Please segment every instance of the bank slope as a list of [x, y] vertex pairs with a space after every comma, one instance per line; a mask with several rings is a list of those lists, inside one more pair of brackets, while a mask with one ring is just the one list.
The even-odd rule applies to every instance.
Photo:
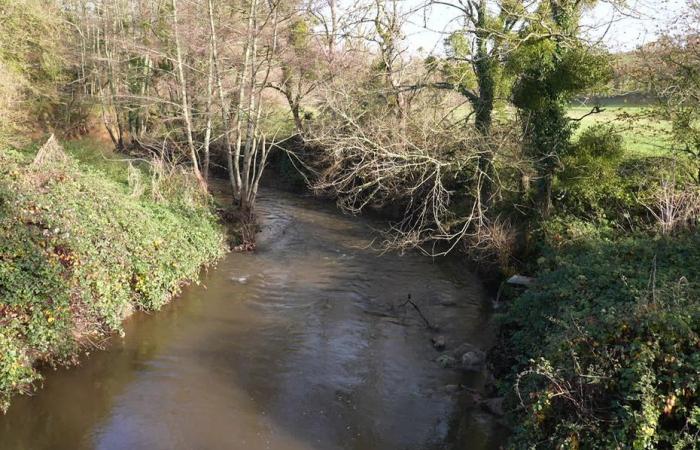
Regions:
[[504, 319], [504, 331], [508, 338], [504, 347], [511, 356], [512, 372], [507, 381], [514, 432], [512, 448], [571, 449], [633, 448], [638, 449], [696, 449], [700, 440], [700, 280], [700, 233], [687, 232], [671, 236], [634, 235], [614, 238], [591, 238], [546, 251], [542, 257], [536, 285], [514, 301]]
[[[154, 171], [130, 167], [125, 163], [85, 163], [66, 155], [59, 149], [51, 149], [40, 162], [30, 153], [0, 149], [0, 410], [6, 410], [11, 395], [29, 392], [41, 376], [36, 366], [74, 363], [79, 349], [90, 337], [121, 331], [121, 321], [135, 310], [157, 310], [176, 294], [184, 283], [196, 280], [202, 266], [212, 263], [223, 254], [225, 238], [206, 196], [196, 194], [184, 173], [177, 171]], [[82, 156], [98, 152], [78, 145], [74, 151]]]

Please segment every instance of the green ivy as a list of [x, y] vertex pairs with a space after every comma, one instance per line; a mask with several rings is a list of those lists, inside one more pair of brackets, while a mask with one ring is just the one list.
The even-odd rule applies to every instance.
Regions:
[[623, 237], [589, 233], [581, 239], [569, 241], [557, 249], [549, 248], [540, 259], [536, 285], [514, 301], [502, 320], [508, 335], [511, 371], [507, 384], [515, 432], [512, 444], [513, 448], [531, 448], [533, 443], [539, 443], [536, 448], [595, 449], [695, 449], [700, 431], [698, 416], [700, 405], [700, 282], [697, 275], [700, 264], [700, 238], [697, 234], [669, 237], [639, 235]]
[[184, 282], [197, 280], [201, 267], [216, 260], [224, 252], [224, 235], [208, 202], [192, 203], [176, 192], [159, 202], [145, 194], [136, 198], [113, 165], [108, 170], [72, 160], [48, 167], [33, 167], [27, 155], [5, 149], [0, 155], [0, 409], [6, 409], [11, 395], [30, 390], [32, 383], [41, 377], [35, 368], [37, 363], [66, 364], [73, 361], [84, 336], [121, 331], [121, 321], [134, 310], [157, 310], [179, 291]]

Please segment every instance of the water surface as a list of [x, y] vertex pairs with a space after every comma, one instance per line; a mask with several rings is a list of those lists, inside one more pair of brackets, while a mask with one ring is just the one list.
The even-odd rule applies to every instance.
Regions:
[[106, 351], [93, 352], [76, 368], [47, 371], [44, 386], [34, 397], [17, 397], [6, 416], [0, 416], [0, 449], [268, 449], [291, 450], [330, 449], [497, 449], [502, 430], [474, 405], [444, 387], [462, 383], [479, 389], [482, 377], [440, 368], [434, 361], [438, 354], [430, 344], [431, 333], [413, 309], [402, 305], [409, 294], [425, 314], [448, 338], [448, 347], [467, 342], [486, 347], [493, 337], [487, 298], [477, 278], [456, 266], [437, 264], [421, 255], [380, 255], [367, 248], [374, 234], [368, 221], [341, 215], [326, 205], [274, 191], [265, 191], [259, 201], [262, 229], [255, 254], [230, 254], [203, 277], [202, 285], [187, 287], [182, 296], [158, 313], [138, 313], [125, 323], [125, 338], [113, 337]]

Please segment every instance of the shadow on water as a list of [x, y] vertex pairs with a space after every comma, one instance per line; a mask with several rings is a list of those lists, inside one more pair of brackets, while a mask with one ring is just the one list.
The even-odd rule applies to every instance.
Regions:
[[487, 296], [473, 274], [455, 272], [418, 255], [379, 255], [367, 248], [373, 236], [367, 221], [338, 215], [332, 208], [274, 191], [265, 191], [260, 201], [263, 229], [256, 254], [231, 254], [204, 277], [203, 285], [187, 287], [181, 298], [154, 315], [137, 314], [126, 322], [126, 338], [114, 338], [107, 351], [92, 354], [77, 368], [47, 372], [44, 388], [34, 397], [17, 398], [6, 416], [0, 418], [0, 448], [15, 449], [301, 449], [497, 449], [504, 430], [491, 418], [445, 389], [448, 384], [465, 384], [478, 388], [483, 381], [479, 375], [470, 376], [441, 368], [434, 361], [438, 354], [429, 343], [430, 334], [414, 311], [401, 305], [409, 293], [454, 346], [464, 342], [486, 347], [493, 339]]

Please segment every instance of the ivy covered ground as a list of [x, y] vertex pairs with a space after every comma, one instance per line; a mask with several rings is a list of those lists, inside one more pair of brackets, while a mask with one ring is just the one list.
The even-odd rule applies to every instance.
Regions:
[[505, 352], [512, 357], [502, 369], [509, 373], [506, 384], [515, 434], [512, 448], [621, 449], [696, 449], [700, 441], [700, 255], [700, 236], [692, 231], [671, 236], [602, 234], [585, 236], [577, 231], [578, 239], [563, 235], [566, 242], [557, 248], [549, 246], [540, 259], [536, 285], [514, 301], [504, 318]]
[[213, 213], [209, 197], [199, 193], [185, 172], [154, 165], [137, 168], [125, 162], [112, 160], [94, 145], [86, 141], [67, 145], [66, 153], [59, 147], [47, 150], [39, 161], [34, 160], [36, 151], [19, 151], [6, 148], [0, 149], [0, 410], [7, 409], [11, 395], [30, 391], [41, 377], [38, 365], [71, 364], [86, 338], [120, 331], [122, 320], [135, 310], [157, 310], [176, 294], [184, 283], [197, 280], [201, 267], [212, 263], [225, 252], [225, 236]]

